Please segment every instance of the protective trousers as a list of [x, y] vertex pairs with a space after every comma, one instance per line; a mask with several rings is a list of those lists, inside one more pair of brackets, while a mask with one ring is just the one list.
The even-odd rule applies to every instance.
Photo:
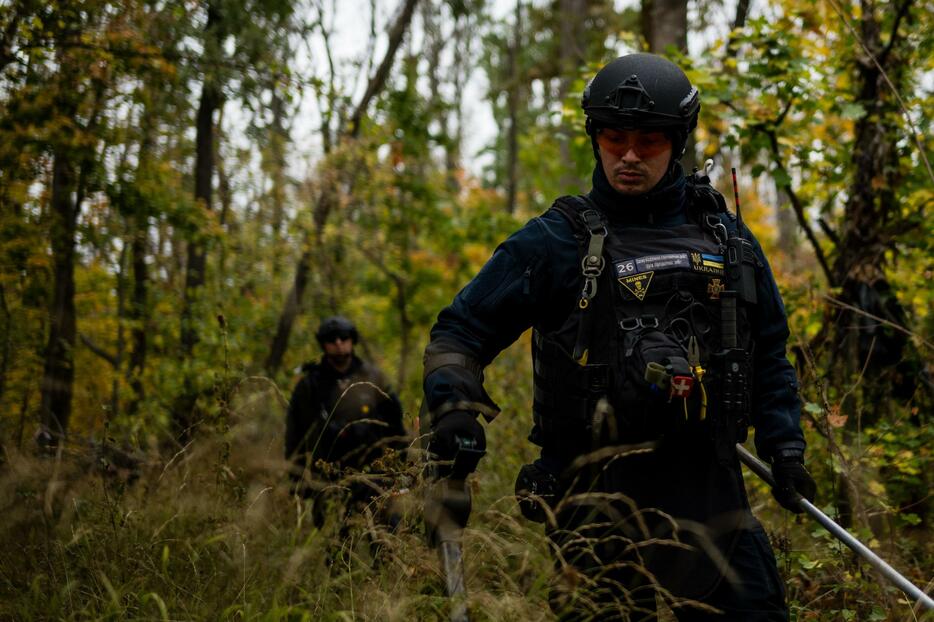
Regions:
[[789, 618], [784, 596], [784, 589], [767, 536], [761, 526], [750, 516], [750, 528], [740, 532], [729, 560], [729, 570], [710, 592], [694, 599], [676, 599], [641, 563], [638, 541], [626, 535], [632, 530], [611, 524], [612, 517], [608, 515], [596, 517], [591, 514], [593, 521], [576, 528], [565, 524], [559, 515], [559, 528], [550, 530], [549, 535], [556, 553], [558, 573], [550, 594], [550, 605], [560, 621], [615, 620], [629, 622], [653, 622], [657, 620], [657, 597], [669, 605], [679, 622], [787, 622]]

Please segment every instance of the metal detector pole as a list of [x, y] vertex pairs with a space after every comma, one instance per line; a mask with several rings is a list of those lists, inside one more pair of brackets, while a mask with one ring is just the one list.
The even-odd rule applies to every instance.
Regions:
[[[797, 501], [800, 508], [818, 522], [834, 536], [859, 555], [908, 596], [924, 606], [927, 610], [934, 610], [934, 600], [892, 567], [845, 529], [839, 525], [809, 501], [799, 495]], [[774, 480], [769, 466], [753, 455], [739, 443], [736, 447], [740, 460], [754, 473], [769, 484], [774, 486]]]
[[[463, 533], [471, 512], [471, 494], [464, 474], [455, 479], [448, 477], [439, 477], [436, 468], [429, 465], [428, 476], [431, 481], [426, 490], [424, 516], [429, 532], [429, 543], [437, 548], [445, 581], [445, 591], [451, 603], [450, 622], [469, 622], [463, 555], [461, 545]], [[451, 470], [459, 474], [473, 472], [485, 452], [459, 446]], [[427, 402], [423, 402], [419, 415], [419, 428], [423, 431], [421, 435], [422, 447], [427, 460], [429, 457], [428, 448], [430, 437], [430, 414], [427, 408]]]
[[466, 602], [466, 589], [464, 579], [464, 567], [460, 542], [458, 537], [457, 539], [441, 539], [438, 548], [445, 579], [446, 594], [451, 601], [450, 622], [469, 622], [468, 612]]

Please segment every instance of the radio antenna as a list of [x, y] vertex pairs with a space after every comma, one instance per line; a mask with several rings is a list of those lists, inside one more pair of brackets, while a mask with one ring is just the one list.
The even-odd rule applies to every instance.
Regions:
[[734, 199], [737, 218], [738, 230], [740, 237], [742, 237], [743, 223], [741, 212], [740, 201], [738, 191], [738, 187], [736, 169], [735, 167], [731, 167], [732, 179], [734, 194]]

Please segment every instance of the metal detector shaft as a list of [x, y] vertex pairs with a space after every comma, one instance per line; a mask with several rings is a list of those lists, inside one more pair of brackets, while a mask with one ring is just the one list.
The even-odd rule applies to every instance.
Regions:
[[466, 601], [466, 590], [464, 580], [463, 560], [459, 540], [441, 540], [439, 547], [439, 553], [445, 577], [447, 595], [452, 602], [450, 616], [451, 622], [469, 622]]
[[[934, 600], [892, 567], [866, 546], [809, 501], [799, 496], [798, 503], [801, 508], [834, 536], [863, 558], [886, 578], [910, 597], [924, 606], [927, 610], [934, 610]], [[740, 460], [754, 473], [769, 484], [774, 486], [774, 480], [769, 466], [753, 455], [741, 445], [737, 443], [736, 447]]]

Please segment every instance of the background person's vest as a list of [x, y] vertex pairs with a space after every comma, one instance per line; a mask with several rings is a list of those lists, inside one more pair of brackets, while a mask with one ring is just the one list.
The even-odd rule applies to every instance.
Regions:
[[[387, 409], [392, 407], [391, 400], [384, 392], [385, 380], [376, 368], [364, 362], [359, 368], [334, 382], [329, 392], [321, 395], [323, 425], [313, 458], [338, 463], [343, 467], [359, 468], [373, 460], [383, 449], [382, 440], [393, 434], [383, 416]], [[326, 390], [321, 385], [320, 371], [316, 368], [313, 373], [320, 392]]]

